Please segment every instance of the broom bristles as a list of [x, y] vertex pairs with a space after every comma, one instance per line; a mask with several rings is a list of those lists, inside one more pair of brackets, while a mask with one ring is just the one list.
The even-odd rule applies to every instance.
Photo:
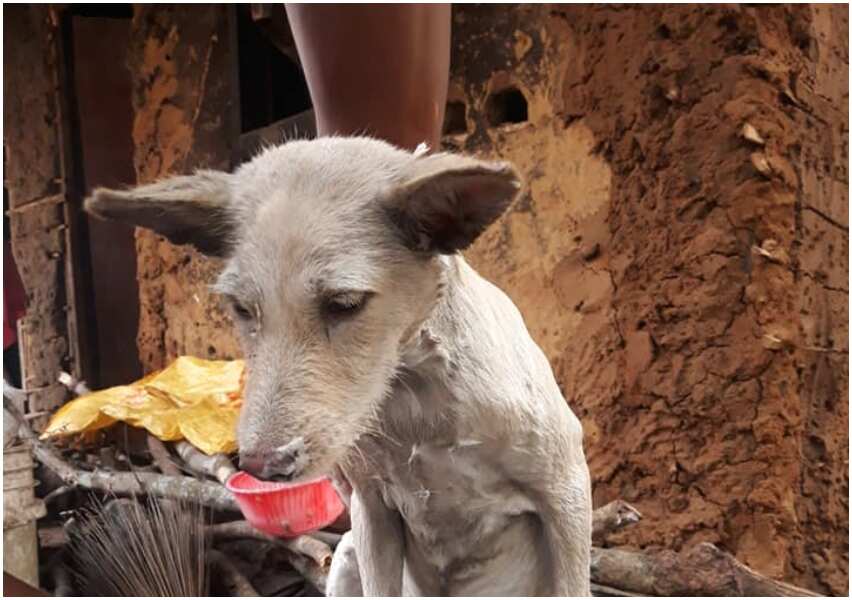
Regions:
[[133, 500], [115, 500], [106, 504], [97, 502], [94, 509], [83, 515], [78, 526], [70, 533], [75, 575], [86, 594], [102, 596], [207, 596], [209, 588], [209, 574], [207, 568], [209, 544], [205, 531], [205, 511], [199, 504], [169, 500], [163, 501], [150, 496], [144, 506]]

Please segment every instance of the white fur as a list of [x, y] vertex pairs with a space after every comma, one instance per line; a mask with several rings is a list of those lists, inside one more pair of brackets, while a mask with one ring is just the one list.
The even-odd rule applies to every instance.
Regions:
[[[216, 287], [239, 308], [236, 319], [250, 370], [238, 434], [242, 454], [269, 458], [266, 468], [287, 477], [307, 478], [333, 472], [351, 510], [353, 528], [334, 556], [328, 588], [330, 594], [399, 595], [589, 595], [591, 508], [589, 476], [583, 452], [581, 425], [563, 399], [545, 356], [531, 338], [516, 307], [504, 293], [478, 275], [454, 249], [466, 247], [510, 203], [520, 185], [511, 166], [445, 154], [408, 153], [368, 138], [326, 138], [272, 147], [233, 174], [203, 173], [122, 192], [99, 189], [86, 205], [90, 212], [144, 225], [229, 259]], [[363, 307], [353, 316], [335, 317], [333, 299]], [[286, 463], [293, 450], [298, 439], [297, 462]]]
[[[459, 255], [442, 260], [447, 282], [445, 294], [423, 326], [429, 336], [419, 336], [403, 351], [400, 378], [384, 407], [382, 432], [359, 440], [359, 451], [371, 461], [347, 471], [355, 493], [376, 495], [382, 500], [376, 511], [400, 515], [396, 520], [377, 515], [384, 529], [380, 540], [368, 529], [371, 525], [352, 520], [357, 555], [375, 556], [368, 546], [372, 543], [387, 547], [391, 534], [401, 539], [390, 546], [405, 548], [403, 564], [398, 564], [396, 553], [385, 555], [386, 562], [360, 566], [365, 595], [395, 594], [412, 595], [588, 595], [588, 557], [590, 541], [590, 499], [588, 474], [583, 454], [581, 427], [561, 396], [546, 359], [530, 337], [516, 308], [500, 290], [478, 276]], [[402, 588], [392, 574], [403, 569]], [[335, 576], [354, 578], [336, 568]]]

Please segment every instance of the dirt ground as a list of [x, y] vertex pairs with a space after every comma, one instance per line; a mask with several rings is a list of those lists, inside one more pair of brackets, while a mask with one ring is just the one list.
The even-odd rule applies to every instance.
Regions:
[[[552, 363], [567, 400], [583, 421], [596, 505], [621, 497], [644, 512], [642, 523], [616, 536], [617, 543], [642, 548], [682, 548], [704, 541], [717, 543], [760, 572], [826, 593], [846, 595], [848, 578], [848, 25], [846, 6], [570, 6], [466, 6], [455, 10], [451, 98], [454, 116], [446, 147], [513, 160], [527, 177], [526, 193], [467, 255], [474, 266], [509, 293]], [[150, 14], [133, 22], [147, 41], [134, 49], [137, 62], [135, 139], [139, 180], [215, 161], [197, 149], [221, 148], [199, 124], [217, 117], [216, 104], [199, 101], [198, 89], [216, 85], [215, 53], [199, 39], [195, 56], [176, 61], [181, 33], [160, 27]], [[146, 233], [137, 234], [141, 299], [140, 354], [145, 369], [157, 368], [178, 354], [233, 357], [239, 352], [228, 323], [206, 288], [218, 265]], [[174, 65], [212, 60], [201, 81], [183, 77]], [[222, 19], [214, 14], [208, 27], [220, 28]]]

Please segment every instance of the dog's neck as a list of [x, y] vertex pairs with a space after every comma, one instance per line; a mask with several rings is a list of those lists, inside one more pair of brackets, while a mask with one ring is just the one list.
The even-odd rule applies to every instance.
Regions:
[[436, 260], [436, 265], [439, 270], [433, 299], [424, 315], [412, 325], [400, 346], [400, 370], [419, 372], [423, 375], [434, 374], [436, 369], [440, 370], [447, 367], [448, 358], [446, 350], [446, 343], [454, 333], [449, 330], [451, 323], [447, 317], [457, 311], [457, 292], [460, 286], [464, 285], [465, 271], [471, 270], [460, 255], [439, 256]]

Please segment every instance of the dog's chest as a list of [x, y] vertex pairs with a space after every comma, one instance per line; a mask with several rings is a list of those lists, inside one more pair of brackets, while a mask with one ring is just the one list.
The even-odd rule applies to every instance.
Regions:
[[443, 572], [459, 561], [469, 563], [481, 555], [489, 554], [494, 546], [494, 538], [500, 536], [518, 516], [533, 510], [532, 502], [500, 470], [492, 461], [487, 445], [468, 438], [451, 445], [442, 440], [412, 442], [406, 452], [399, 450], [385, 453], [380, 460], [383, 472], [382, 492], [385, 503], [400, 513], [408, 535], [418, 554], [437, 570]]
[[534, 506], [526, 494], [506, 473], [503, 463], [512, 452], [493, 438], [486, 422], [471, 423], [452, 409], [453, 402], [441, 402], [441, 411], [433, 411], [434, 404], [421, 396], [416, 407], [407, 406], [413, 399], [404, 395], [386, 414], [387, 437], [372, 449], [385, 504], [399, 512], [405, 524], [409, 560], [425, 563], [432, 572], [445, 579], [475, 575], [472, 571], [494, 558], [496, 549], [507, 532], [517, 533], [518, 520], [529, 519]]

